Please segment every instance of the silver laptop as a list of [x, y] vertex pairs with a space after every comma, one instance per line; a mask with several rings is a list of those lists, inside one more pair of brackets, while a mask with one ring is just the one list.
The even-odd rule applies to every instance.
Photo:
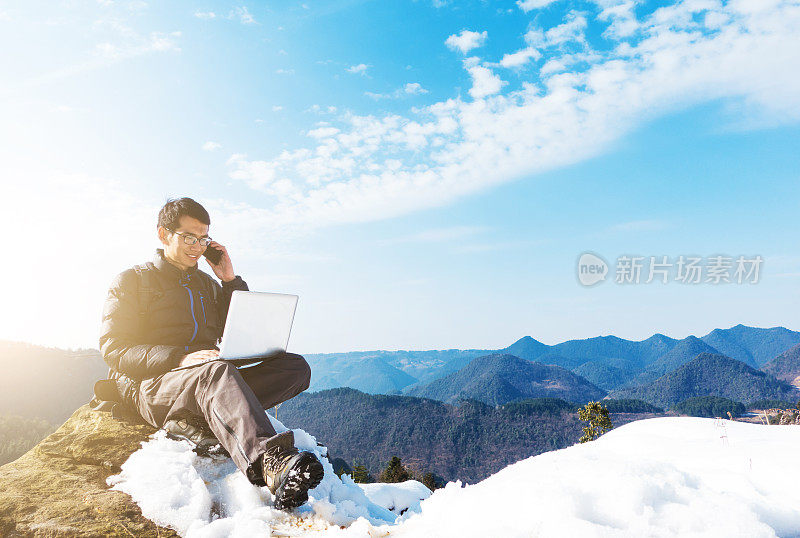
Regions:
[[235, 290], [233, 293], [220, 347], [220, 358], [228, 360], [248, 359], [267, 356], [286, 351], [298, 300], [298, 295]]
[[[255, 292], [235, 290], [233, 292], [220, 346], [219, 358], [231, 362], [238, 367], [243, 368], [257, 364], [263, 359], [286, 351], [298, 299], [298, 295], [261, 292]], [[193, 367], [191, 366], [174, 367], [173, 371]]]

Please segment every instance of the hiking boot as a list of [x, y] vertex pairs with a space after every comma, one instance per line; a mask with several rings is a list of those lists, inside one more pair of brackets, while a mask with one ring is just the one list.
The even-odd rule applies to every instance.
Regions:
[[229, 455], [227, 451], [223, 448], [203, 418], [199, 417], [188, 416], [186, 417], [172, 418], [165, 422], [163, 428], [167, 433], [168, 437], [179, 440], [186, 440], [193, 444], [195, 452], [201, 455], [214, 455], [218, 454]]
[[322, 480], [324, 473], [323, 466], [313, 453], [305, 451], [300, 452], [294, 447], [293, 434], [290, 430], [271, 439], [262, 457], [263, 478], [274, 497], [274, 507], [280, 510], [289, 510], [300, 506], [308, 500], [308, 490], [316, 487]]

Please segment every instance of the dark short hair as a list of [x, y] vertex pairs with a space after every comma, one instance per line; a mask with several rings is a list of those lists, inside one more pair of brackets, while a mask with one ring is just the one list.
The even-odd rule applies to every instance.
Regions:
[[201, 204], [190, 198], [185, 197], [177, 199], [169, 199], [160, 210], [158, 216], [158, 226], [162, 226], [171, 231], [176, 230], [180, 223], [180, 217], [185, 215], [192, 217], [205, 224], [210, 226], [210, 217], [206, 209]]

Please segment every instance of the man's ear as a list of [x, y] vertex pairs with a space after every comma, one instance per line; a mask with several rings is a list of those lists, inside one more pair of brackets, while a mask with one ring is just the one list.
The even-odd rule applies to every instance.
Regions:
[[164, 245], [168, 245], [169, 243], [167, 239], [167, 237], [168, 231], [162, 226], [158, 226], [157, 232], [159, 239]]

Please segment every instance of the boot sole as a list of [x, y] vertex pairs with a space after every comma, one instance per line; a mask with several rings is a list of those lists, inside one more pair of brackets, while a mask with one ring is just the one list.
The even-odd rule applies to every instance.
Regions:
[[315, 488], [322, 480], [324, 473], [323, 466], [312, 453], [305, 452], [289, 472], [287, 477], [276, 492], [274, 506], [280, 510], [289, 510], [300, 506], [308, 501], [308, 490]]

